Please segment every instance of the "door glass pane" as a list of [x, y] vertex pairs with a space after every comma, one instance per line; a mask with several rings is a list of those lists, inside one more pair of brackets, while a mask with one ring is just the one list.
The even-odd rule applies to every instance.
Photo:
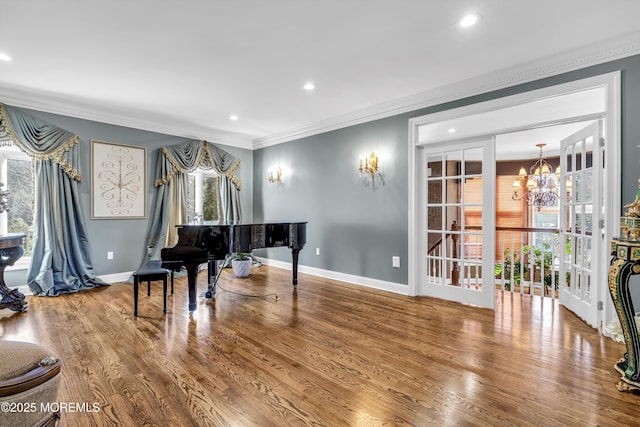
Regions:
[[591, 263], [592, 243], [592, 239], [588, 238], [586, 239], [585, 240], [585, 249], [583, 255], [583, 262], [582, 264], [584, 268], [590, 270], [591, 268]]
[[443, 246], [442, 243], [444, 239], [444, 234], [440, 232], [428, 232], [427, 234], [428, 248], [427, 255], [432, 256], [436, 254]]
[[449, 177], [454, 176], [459, 176], [461, 173], [461, 169], [462, 151], [454, 151], [445, 153], [445, 165], [446, 171], [445, 175]]
[[442, 230], [446, 228], [446, 224], [443, 228], [442, 207], [438, 206], [428, 206], [427, 209], [427, 230]]
[[442, 155], [438, 154], [436, 155], [429, 155], [427, 159], [427, 176], [432, 178], [437, 177], [442, 177]]
[[582, 266], [582, 261], [584, 254], [584, 240], [581, 236], [576, 239], [576, 244], [574, 257], [574, 261], [577, 266], [580, 267]]
[[482, 259], [482, 235], [479, 233], [465, 233], [464, 238], [464, 249], [463, 256], [467, 259], [478, 261]]
[[466, 149], [465, 152], [465, 156], [464, 173], [466, 176], [475, 175], [482, 175], [482, 148]]
[[583, 158], [582, 153], [584, 152], [583, 147], [583, 141], [579, 141], [579, 142], [575, 144], [575, 170], [578, 171], [583, 169]]
[[584, 192], [581, 200], [585, 202], [591, 202], [593, 196], [592, 192], [593, 188], [593, 178], [592, 173], [593, 173], [592, 169], [587, 169], [584, 173], [584, 177], [583, 188]]
[[482, 178], [466, 178], [464, 181], [464, 201], [463, 210], [464, 224], [465, 226], [478, 227], [482, 225], [482, 205], [483, 197], [482, 190], [483, 182]]
[[446, 186], [445, 203], [450, 204], [457, 204], [461, 202], [460, 185], [460, 178], [450, 178], [445, 180]]
[[566, 173], [573, 172], [576, 170], [575, 165], [573, 161], [574, 156], [573, 155], [573, 146], [568, 146], [565, 152], [566, 162]]
[[576, 233], [582, 233], [584, 229], [584, 221], [583, 206], [576, 206], [574, 209], [574, 213], [573, 221], [571, 227], [573, 232]]
[[442, 180], [429, 180], [427, 186], [427, 204], [438, 204], [442, 203]]
[[584, 231], [587, 235], [591, 236], [594, 230], [593, 227], [594, 226], [593, 222], [593, 218], [592, 205], [588, 205], [584, 206], [584, 208], [585, 212], [584, 213]]
[[582, 176], [583, 175], [579, 173], [574, 176], [575, 179], [574, 179], [572, 184], [574, 188], [575, 200], [578, 204], [579, 203], [583, 201], [584, 193], [584, 181]]

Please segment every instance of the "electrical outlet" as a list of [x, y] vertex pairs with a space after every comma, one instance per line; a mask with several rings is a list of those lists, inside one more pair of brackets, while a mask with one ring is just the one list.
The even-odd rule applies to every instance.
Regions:
[[316, 255], [318, 255], [319, 257], [320, 253], [320, 248], [316, 248]]
[[108, 251], [107, 254], [107, 260], [113, 260], [114, 255], [113, 251]]
[[396, 256], [393, 256], [392, 259], [392, 267], [395, 268], [400, 268], [400, 257]]

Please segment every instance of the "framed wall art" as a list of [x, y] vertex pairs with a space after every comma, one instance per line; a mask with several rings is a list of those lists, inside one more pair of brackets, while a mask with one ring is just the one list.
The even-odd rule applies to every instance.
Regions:
[[91, 140], [91, 187], [92, 219], [127, 219], [146, 218], [147, 209], [146, 202], [146, 148], [108, 142]]

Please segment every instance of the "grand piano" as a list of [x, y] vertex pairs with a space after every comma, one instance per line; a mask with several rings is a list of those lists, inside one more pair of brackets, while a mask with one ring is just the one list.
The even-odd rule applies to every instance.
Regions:
[[290, 247], [292, 254], [292, 262], [293, 286], [297, 286], [297, 274], [299, 253], [306, 243], [306, 222], [264, 222], [266, 223], [202, 225], [178, 225], [178, 241], [175, 246], [162, 249], [161, 254], [162, 261], [169, 264], [178, 261], [182, 263], [187, 270], [188, 282], [189, 312], [197, 309], [197, 277], [199, 266], [204, 263], [208, 263], [208, 288], [205, 294], [206, 298], [211, 298], [215, 293], [215, 285], [216, 281], [213, 277], [217, 268], [217, 262], [222, 261], [235, 252], [243, 252], [250, 253], [255, 249], [277, 247]]

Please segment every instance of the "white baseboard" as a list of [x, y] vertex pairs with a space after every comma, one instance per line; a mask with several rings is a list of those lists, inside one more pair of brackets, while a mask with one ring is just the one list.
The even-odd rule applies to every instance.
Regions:
[[[298, 265], [298, 272], [311, 275], [358, 285], [380, 290], [387, 291], [404, 295], [409, 295], [409, 289], [407, 285], [359, 276], [327, 270], [302, 265]], [[256, 257], [261, 263], [267, 265], [288, 270], [292, 270], [292, 263], [279, 261], [267, 258]]]
[[[302, 273], [358, 285], [380, 290], [387, 291], [403, 295], [408, 295], [408, 286], [402, 284], [353, 275], [301, 265], [299, 265], [298, 271]], [[131, 277], [133, 271], [96, 276], [100, 279], [111, 284], [119, 282], [127, 282]], [[292, 263], [273, 260], [268, 258], [256, 257], [262, 264], [284, 269], [288, 270], [292, 270]], [[16, 288], [25, 295], [34, 295], [27, 285], [23, 285]]]
[[28, 285], [21, 285], [15, 288], [16, 289], [24, 295], [26, 296], [31, 295], [33, 295], [33, 293], [29, 287]]
[[110, 284], [118, 282], [127, 282], [131, 277], [133, 273], [133, 271], [129, 271], [131, 272], [123, 272], [97, 276], [100, 279]]
[[[110, 284], [118, 282], [126, 282], [131, 276], [133, 272], [121, 272], [123, 273], [118, 273], [106, 275], [98, 276], [98, 278]], [[28, 285], [21, 285], [16, 287], [11, 287], [16, 289], [24, 295], [27, 296], [34, 295]]]

